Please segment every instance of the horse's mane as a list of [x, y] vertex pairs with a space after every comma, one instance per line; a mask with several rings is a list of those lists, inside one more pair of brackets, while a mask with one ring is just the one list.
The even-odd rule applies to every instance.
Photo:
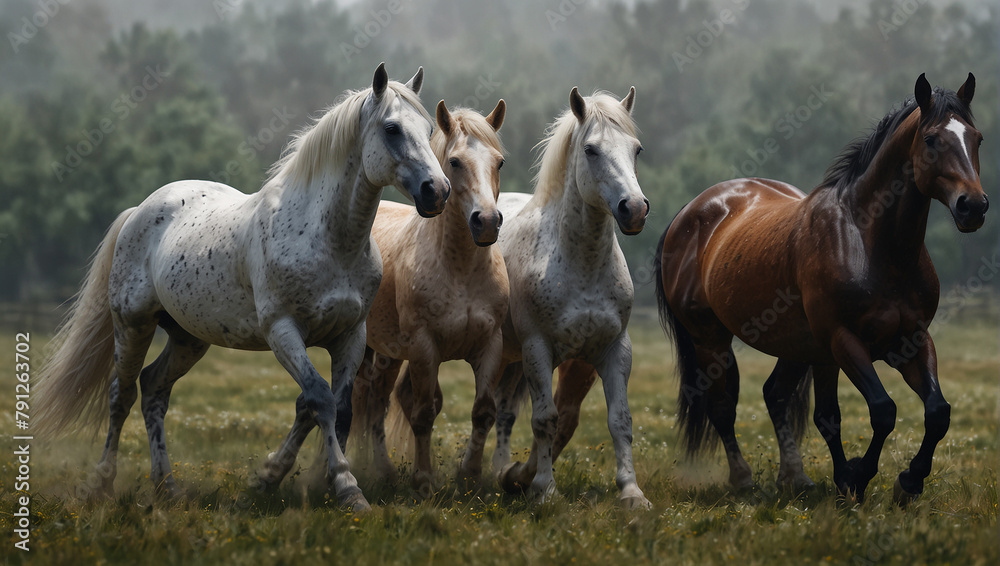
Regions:
[[[502, 154], [504, 150], [498, 134], [482, 115], [473, 110], [460, 107], [450, 111], [455, 127], [467, 135], [478, 139], [492, 147]], [[445, 152], [447, 148], [448, 136], [439, 128], [435, 128], [430, 141], [431, 148], [438, 161], [443, 163], [445, 159]]]
[[595, 127], [602, 128], [618, 128], [633, 136], [637, 136], [637, 130], [634, 120], [618, 99], [606, 92], [599, 91], [584, 99], [586, 104], [586, 120], [578, 127], [578, 119], [568, 108], [546, 130], [544, 139], [534, 147], [540, 153], [535, 165], [537, 169], [534, 192], [541, 205], [561, 195], [564, 188], [566, 167], [575, 133], [585, 133]]
[[[362, 107], [371, 92], [371, 88], [358, 91], [348, 91], [312, 125], [305, 128], [294, 134], [279, 159], [271, 166], [265, 186], [277, 182], [308, 185], [326, 169], [339, 169], [346, 161], [350, 153], [355, 149], [361, 126], [360, 120]], [[408, 87], [396, 81], [389, 81], [380, 106], [376, 111], [376, 118], [381, 118], [388, 110], [397, 96], [416, 109], [430, 122], [431, 118], [424, 108], [417, 95]]]
[[[831, 187], [842, 190], [854, 184], [865, 172], [872, 163], [881, 148], [899, 127], [918, 107], [915, 99], [911, 97], [903, 102], [901, 106], [890, 110], [876, 125], [868, 135], [856, 139], [847, 145], [841, 153], [828, 168], [819, 187]], [[963, 120], [971, 124], [973, 118], [971, 110], [954, 92], [939, 87], [934, 89], [932, 97], [932, 104], [927, 116], [921, 116], [921, 120], [928, 123], [939, 123], [950, 113], [955, 113]]]

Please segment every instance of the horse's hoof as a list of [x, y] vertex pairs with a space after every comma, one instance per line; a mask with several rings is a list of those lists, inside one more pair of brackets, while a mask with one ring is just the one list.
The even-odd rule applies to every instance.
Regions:
[[370, 512], [372, 509], [360, 489], [358, 489], [342, 497], [340, 504], [346, 511], [353, 513], [361, 514]]
[[861, 458], [853, 458], [846, 463], [846, 471], [845, 476], [841, 479], [835, 478], [838, 494], [846, 503], [853, 505], [859, 505], [863, 503], [866, 489], [868, 484], [867, 480], [862, 481], [859, 477], [860, 471]]
[[619, 501], [622, 508], [627, 511], [639, 510], [643, 511], [652, 509], [652, 504], [643, 494], [637, 494], [639, 495], [622, 496]]
[[780, 475], [779, 474], [778, 483], [782, 488], [791, 490], [795, 492], [802, 492], [814, 488], [815, 484], [803, 471], [797, 471], [799, 472]]
[[416, 472], [413, 477], [412, 485], [417, 497], [421, 500], [430, 500], [434, 495], [435, 491], [433, 483], [432, 475], [425, 472]]
[[905, 507], [910, 503], [917, 499], [920, 495], [920, 493], [910, 493], [902, 486], [898, 477], [894, 483], [893, 494], [893, 500], [901, 507]]
[[481, 470], [467, 470], [459, 469], [456, 475], [456, 484], [464, 491], [468, 491], [476, 489], [480, 486], [481, 478]]
[[155, 486], [154, 491], [156, 498], [162, 501], [172, 501], [180, 499], [185, 494], [171, 481], [163, 481]]
[[553, 479], [543, 486], [532, 483], [528, 490], [528, 497], [534, 504], [543, 504], [553, 500], [559, 495], [554, 481]]
[[523, 472], [526, 466], [524, 462], [512, 462], [503, 467], [498, 474], [498, 482], [504, 491], [511, 494], [523, 494], [529, 483], [522, 480]]

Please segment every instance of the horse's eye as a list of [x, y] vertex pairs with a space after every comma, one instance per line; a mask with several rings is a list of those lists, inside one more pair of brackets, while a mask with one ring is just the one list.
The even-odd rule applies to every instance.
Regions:
[[642, 152], [644, 148], [641, 146], [639, 146], [636, 150], [636, 157], [638, 157], [641, 152]]
[[584, 149], [585, 154], [589, 157], [594, 157], [598, 154], [597, 149], [590, 145], [588, 145], [584, 147]]
[[451, 158], [449, 161], [451, 167], [456, 168], [460, 168], [461, 163], [459, 159], [457, 158]]
[[938, 140], [938, 136], [931, 134], [933, 135], [928, 135], [924, 137], [924, 140], [927, 146], [932, 147], [936, 145]]
[[383, 127], [386, 134], [394, 136], [399, 135], [403, 132], [399, 124], [395, 123], [388, 123]]
[[498, 170], [502, 168], [505, 163], [505, 160], [501, 160], [498, 165]]

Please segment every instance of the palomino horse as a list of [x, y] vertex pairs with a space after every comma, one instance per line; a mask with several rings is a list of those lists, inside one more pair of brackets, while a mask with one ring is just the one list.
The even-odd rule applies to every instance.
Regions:
[[[414, 486], [424, 498], [433, 493], [430, 440], [434, 420], [442, 408], [437, 367], [445, 360], [465, 359], [475, 372], [476, 394], [471, 419], [487, 432], [496, 418], [492, 390], [498, 381], [503, 343], [501, 326], [507, 313], [509, 288], [503, 258], [495, 243], [503, 218], [496, 206], [503, 149], [497, 134], [506, 113], [503, 99], [487, 117], [466, 108], [451, 113], [442, 100], [436, 110], [438, 127], [430, 143], [452, 185], [452, 194], [443, 214], [431, 220], [422, 220], [411, 206], [382, 202], [372, 232], [382, 254], [384, 275], [367, 321], [369, 351], [354, 386], [354, 430], [373, 439], [376, 473], [387, 478], [396, 473], [386, 449], [384, 423], [390, 395], [403, 359], [410, 361], [397, 396], [415, 437]], [[461, 478], [479, 478], [485, 434], [473, 438], [460, 470]]]
[[[432, 125], [417, 96], [422, 82], [422, 68], [406, 85], [389, 81], [383, 65], [377, 67], [371, 89], [349, 93], [312, 127], [297, 135], [261, 190], [250, 196], [222, 184], [205, 181], [181, 181], [164, 186], [116, 219], [101, 245], [72, 314], [57, 336], [59, 347], [42, 374], [39, 420], [50, 435], [84, 415], [97, 418], [110, 401], [110, 428], [98, 472], [99, 490], [112, 491], [122, 426], [138, 394], [138, 378], [151, 453], [151, 478], [158, 489], [172, 494], [176, 489], [165, 447], [163, 423], [172, 386], [205, 354], [211, 344], [238, 349], [272, 351], [300, 387], [294, 428], [280, 450], [268, 460], [259, 476], [264, 486], [276, 485], [292, 466], [304, 433], [317, 423], [322, 427], [328, 478], [341, 504], [359, 511], [368, 508], [337, 439], [338, 412], [350, 407], [342, 391], [353, 380], [365, 349], [365, 319], [381, 278], [381, 261], [369, 235], [383, 186], [393, 185], [413, 197], [421, 214], [432, 216], [441, 213], [451, 188], [429, 145]], [[332, 357], [332, 390], [307, 358], [306, 347], [325, 347]], [[168, 344], [155, 362], [143, 369], [142, 364], [158, 324], [168, 332]]]
[[[809, 406], [802, 387], [811, 366], [815, 387], [815, 422], [831, 451], [837, 491], [860, 500], [876, 472], [884, 441], [894, 427], [897, 409], [879, 380], [872, 361], [882, 359], [897, 370], [925, 404], [925, 435], [918, 452], [896, 481], [895, 498], [903, 504], [922, 492], [936, 445], [949, 429], [950, 409], [939, 388], [934, 344], [927, 331], [939, 301], [939, 283], [923, 240], [932, 199], [947, 205], [959, 230], [970, 233], [983, 225], [989, 202], [980, 184], [978, 148], [983, 136], [973, 127], [970, 106], [976, 84], [972, 73], [959, 91], [933, 90], [922, 74], [916, 82], [914, 98], [885, 116], [870, 135], [850, 145], [830, 169], [822, 183], [807, 196], [785, 183], [761, 179], [738, 179], [712, 186], [683, 208], [663, 235], [656, 259], [658, 300], [663, 324], [675, 342], [681, 379], [679, 417], [689, 452], [695, 452], [706, 442], [708, 421], [720, 436], [728, 457], [731, 483], [738, 487], [752, 485], [751, 470], [741, 455], [734, 431], [739, 378], [731, 343], [733, 336], [779, 360], [762, 389], [781, 449], [779, 481], [799, 487], [812, 484], [804, 473], [789, 415], [789, 405]], [[869, 408], [873, 435], [864, 457], [848, 461], [843, 451], [837, 385], [840, 368], [863, 395]]]
[[[510, 313], [504, 326], [504, 361], [507, 366], [498, 406], [506, 411], [498, 429], [498, 445], [493, 465], [504, 487], [527, 486], [530, 496], [545, 499], [556, 492], [553, 476], [553, 440], [558, 428], [551, 384], [553, 368], [567, 360], [580, 360], [594, 366], [602, 379], [608, 410], [608, 422], [617, 461], [616, 483], [621, 490], [621, 502], [627, 507], [650, 507], [636, 482], [631, 453], [632, 423], [626, 395], [632, 360], [630, 339], [626, 331], [633, 301], [633, 287], [629, 271], [615, 234], [615, 221], [625, 234], [637, 234], [643, 228], [650, 205], [641, 192], [636, 175], [636, 158], [641, 149], [631, 115], [634, 99], [634, 87], [621, 102], [603, 93], [584, 99], [575, 87], [570, 94], [570, 109], [552, 124], [544, 141], [534, 195], [502, 194], [499, 203], [508, 221], [499, 240], [511, 285]], [[510, 393], [518, 388], [508, 386], [521, 380], [521, 367], [532, 401], [532, 428], [536, 444], [529, 463], [508, 464], [509, 450]]]

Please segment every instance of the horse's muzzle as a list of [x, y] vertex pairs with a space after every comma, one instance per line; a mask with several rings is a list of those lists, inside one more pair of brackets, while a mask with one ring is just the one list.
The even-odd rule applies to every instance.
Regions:
[[428, 218], [436, 216], [445, 210], [444, 208], [451, 191], [450, 183], [445, 178], [442, 182], [436, 182], [433, 180], [426, 180], [422, 182], [418, 190], [411, 193], [418, 213], [423, 217]]
[[650, 209], [649, 201], [645, 198], [625, 198], [620, 201], [613, 214], [622, 232], [627, 235], [634, 235], [640, 233], [644, 227], [645, 221]]
[[963, 194], [958, 197], [952, 207], [952, 212], [957, 228], [964, 233], [973, 232], [981, 228], [985, 221], [985, 216], [989, 206], [989, 200], [985, 194], [970, 196]]

